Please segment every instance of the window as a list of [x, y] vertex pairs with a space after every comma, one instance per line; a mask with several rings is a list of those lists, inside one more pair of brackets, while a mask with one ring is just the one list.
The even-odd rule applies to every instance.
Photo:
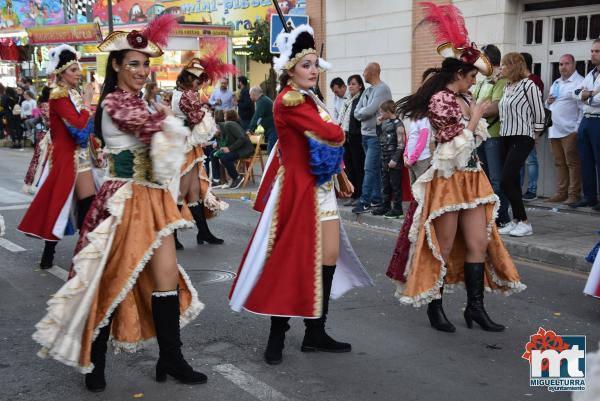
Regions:
[[565, 40], [569, 42], [574, 40], [575, 36], [575, 31], [576, 21], [575, 17], [567, 17], [565, 20], [565, 32], [564, 36]]
[[536, 44], [540, 44], [544, 41], [542, 40], [543, 36], [543, 20], [537, 20], [535, 23], [535, 42]]
[[586, 74], [586, 61], [580, 60], [578, 61], [576, 61], [576, 69], [577, 71], [580, 75], [585, 76]]
[[531, 45], [532, 44], [543, 44], [543, 20], [536, 20], [534, 21], [525, 21], [525, 44]]
[[526, 44], [532, 44], [533, 42], [533, 21], [527, 21], [526, 24]]
[[533, 63], [532, 67], [533, 69], [532, 73], [538, 76], [539, 77], [541, 77], [541, 63]]
[[560, 77], [559, 67], [559, 63], [557, 62], [552, 62], [551, 64], [552, 76], [551, 81], [553, 82]]
[[589, 37], [590, 39], [594, 39], [600, 37], [600, 14], [590, 15], [590, 22]]
[[582, 41], [587, 40], [588, 26], [588, 16], [579, 16], [577, 20], [577, 40]]
[[562, 42], [563, 38], [563, 19], [561, 18], [556, 18], [554, 19], [553, 20], [554, 27], [553, 38], [553, 42]]

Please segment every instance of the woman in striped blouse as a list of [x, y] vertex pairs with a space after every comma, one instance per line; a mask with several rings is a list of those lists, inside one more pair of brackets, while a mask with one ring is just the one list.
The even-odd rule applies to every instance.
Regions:
[[514, 52], [506, 54], [502, 59], [501, 66], [501, 72], [509, 82], [499, 103], [499, 115], [501, 123], [500, 133], [504, 150], [504, 164], [501, 179], [501, 188], [509, 200], [513, 214], [513, 220], [498, 230], [500, 234], [508, 234], [519, 237], [533, 234], [531, 225], [528, 221], [522, 197], [520, 177], [520, 172], [529, 154], [535, 145], [535, 141], [542, 131], [544, 126], [544, 111], [541, 92], [532, 80], [527, 78], [527, 71], [525, 62], [521, 54]]

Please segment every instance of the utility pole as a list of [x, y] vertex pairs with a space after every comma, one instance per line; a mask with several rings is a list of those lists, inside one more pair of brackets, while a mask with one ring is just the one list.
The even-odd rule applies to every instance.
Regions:
[[113, 32], [113, 17], [112, 0], [107, 0], [107, 4], [108, 20], [108, 28], [109, 34]]

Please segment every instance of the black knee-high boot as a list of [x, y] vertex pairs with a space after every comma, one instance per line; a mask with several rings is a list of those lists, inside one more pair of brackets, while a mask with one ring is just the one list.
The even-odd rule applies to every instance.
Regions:
[[87, 197], [77, 201], [77, 229], [81, 230], [83, 223], [92, 203], [95, 198], [95, 194], [91, 196]]
[[179, 298], [177, 290], [162, 292], [153, 292], [152, 297], [152, 311], [159, 348], [159, 359], [156, 366], [156, 381], [161, 382], [166, 381], [168, 375], [172, 376], [180, 382], [186, 384], [199, 384], [207, 382], [207, 376], [202, 373], [196, 371], [187, 363], [182, 354], [181, 349], [182, 344], [180, 338], [180, 319]]
[[464, 274], [468, 300], [467, 301], [467, 306], [464, 312], [464, 317], [468, 327], [472, 329], [472, 322], [474, 321], [480, 325], [483, 330], [496, 332], [503, 331], [505, 327], [492, 321], [485, 310], [483, 301], [484, 295], [484, 263], [470, 263], [466, 262], [464, 265]]
[[44, 249], [40, 263], [40, 269], [49, 269], [53, 267], [53, 263], [55, 251], [56, 246], [58, 241], [45, 241]]
[[101, 392], [106, 388], [105, 371], [105, 367], [107, 348], [107, 344], [111, 330], [112, 316], [111, 317], [108, 324], [100, 329], [99, 333], [95, 340], [93, 341], [91, 351], [91, 361], [94, 365], [94, 368], [92, 372], [85, 375], [85, 384], [87, 389], [92, 392]]
[[285, 335], [289, 328], [289, 317], [285, 317], [271, 316], [271, 326], [267, 346], [264, 353], [265, 360], [268, 364], [275, 365], [282, 363], [282, 351], [284, 347]]
[[327, 316], [333, 278], [336, 266], [330, 266], [322, 265], [322, 279], [323, 297], [322, 316], [317, 319], [303, 319], [306, 327], [305, 334], [301, 348], [302, 352], [320, 351], [338, 353], [351, 351], [351, 344], [336, 341], [329, 336], [325, 330], [325, 325]]
[[[456, 330], [455, 326], [448, 320], [443, 309], [442, 304], [442, 298], [431, 301], [428, 305], [427, 313], [432, 327], [440, 331], [449, 332], [455, 332]], [[443, 286], [440, 290], [440, 293], [443, 294]]]
[[204, 206], [201, 204], [197, 204], [193, 206], [188, 206], [193, 216], [197, 226], [198, 230], [197, 239], [197, 243], [201, 244], [205, 241], [210, 244], [223, 244], [224, 240], [216, 237], [210, 232], [204, 212]]
[[[173, 232], [174, 239], [175, 243], [175, 246], [176, 250], [183, 250], [184, 248], [184, 246], [179, 242], [177, 234], [177, 230], [175, 229]], [[178, 204], [177, 206], [180, 212], [183, 206]]]

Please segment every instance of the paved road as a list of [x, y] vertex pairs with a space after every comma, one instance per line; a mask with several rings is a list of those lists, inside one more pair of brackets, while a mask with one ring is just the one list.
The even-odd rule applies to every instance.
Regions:
[[[453, 335], [430, 329], [424, 310], [399, 305], [392, 296], [393, 286], [384, 274], [395, 240], [392, 233], [357, 225], [347, 225], [351, 241], [376, 283], [375, 287], [352, 292], [332, 304], [328, 327], [333, 337], [353, 343], [353, 352], [346, 354], [306, 354], [299, 351], [303, 333], [302, 321], [294, 321], [287, 340], [283, 363], [275, 368], [262, 362], [262, 353], [268, 333], [268, 319], [245, 313], [232, 313], [226, 301], [230, 280], [258, 217], [247, 203], [233, 201], [228, 211], [209, 223], [214, 232], [227, 240], [224, 246], [194, 245], [194, 232], [182, 233], [181, 237], [186, 249], [178, 254], [181, 264], [186, 267], [206, 307], [205, 311], [183, 331], [184, 352], [193, 366], [209, 374], [209, 384], [197, 386], [186, 386], [170, 381], [165, 384], [153, 382], [153, 370], [158, 348], [152, 347], [137, 354], [109, 355], [107, 372], [108, 388], [103, 394], [90, 395], [83, 386], [83, 377], [72, 369], [50, 360], [39, 359], [36, 355], [37, 347], [31, 338], [34, 324], [43, 316], [45, 301], [62, 283], [61, 278], [36, 268], [42, 249], [40, 241], [23, 236], [15, 230], [29, 198], [18, 193], [31, 152], [0, 149], [0, 212], [7, 221], [7, 240], [23, 249], [8, 250], [3, 242], [0, 250], [0, 400], [128, 400], [135, 399], [154, 400], [316, 400], [320, 401], [411, 400], [482, 400], [491, 401], [536, 400], [569, 400], [570, 395], [529, 387], [529, 364], [521, 358], [524, 345], [540, 325], [561, 334], [587, 335], [588, 348], [596, 350], [600, 339], [600, 301], [582, 296], [584, 274], [523, 262], [517, 263], [529, 290], [507, 298], [490, 295], [486, 297], [489, 314], [509, 328], [503, 333], [488, 333], [478, 329], [468, 330], [461, 316], [466, 296], [462, 291], [445, 297], [446, 312], [458, 329]], [[70, 238], [59, 243], [56, 264], [67, 267], [75, 239]]]

